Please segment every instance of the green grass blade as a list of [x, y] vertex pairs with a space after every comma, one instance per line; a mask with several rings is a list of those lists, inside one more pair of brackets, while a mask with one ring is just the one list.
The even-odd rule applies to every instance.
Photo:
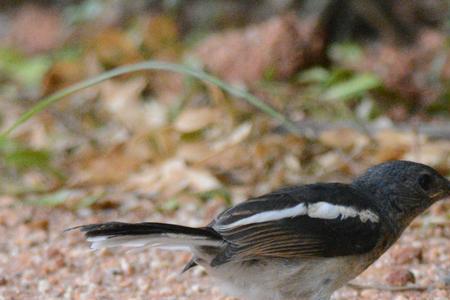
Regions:
[[0, 137], [6, 137], [19, 126], [49, 106], [65, 97], [78, 91], [92, 86], [104, 81], [121, 75], [139, 71], [152, 70], [159, 70], [170, 71], [194, 77], [203, 81], [217, 86], [235, 97], [241, 98], [248, 102], [274, 119], [280, 122], [286, 129], [295, 134], [301, 134], [296, 126], [282, 114], [278, 112], [255, 96], [244, 90], [233, 86], [217, 78], [202, 71], [183, 65], [158, 61], [147, 61], [140, 63], [134, 64], [121, 67], [105, 72], [99, 75], [73, 85], [44, 98], [29, 110], [20, 116], [16, 122], [0, 135]]
[[324, 93], [323, 98], [329, 101], [338, 100], [345, 101], [351, 99], [356, 96], [358, 96], [370, 90], [380, 87], [382, 83], [380, 79], [376, 76], [372, 74], [366, 73], [356, 75], [352, 78], [343, 82], [337, 83], [328, 88], [328, 90]]

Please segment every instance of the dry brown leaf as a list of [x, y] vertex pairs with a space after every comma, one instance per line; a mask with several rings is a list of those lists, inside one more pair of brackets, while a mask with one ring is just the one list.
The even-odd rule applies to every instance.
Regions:
[[140, 102], [140, 94], [145, 86], [145, 80], [142, 78], [138, 78], [122, 82], [113, 81], [107, 82], [101, 86], [101, 97], [102, 103], [111, 116], [119, 121], [124, 125], [130, 129], [135, 129], [141, 127], [144, 117], [142, 113], [143, 109], [143, 103]]
[[240, 145], [249, 135], [251, 131], [252, 125], [249, 121], [240, 125], [227, 136], [222, 138], [219, 138], [217, 142], [211, 144], [201, 143], [203, 144], [198, 143], [195, 147], [182, 147], [183, 151], [179, 153], [185, 157], [196, 157], [195, 164], [196, 166], [203, 165], [220, 169], [225, 170], [242, 167], [243, 164], [248, 164], [250, 160], [247, 155], [248, 151], [247, 146], [242, 146]]
[[422, 163], [438, 168], [442, 170], [450, 170], [450, 141], [441, 140], [443, 141], [427, 141], [419, 146], [416, 153], [412, 152], [405, 154], [404, 159], [409, 160], [415, 160]]
[[51, 68], [44, 77], [42, 85], [43, 85], [43, 93], [48, 94], [54, 91], [58, 90], [82, 80], [86, 75], [86, 70], [85, 65], [79, 62], [72, 61], [66, 60], [68, 61], [59, 61], [53, 64]]
[[162, 161], [167, 159], [173, 156], [176, 152], [177, 148], [180, 143], [180, 138], [179, 133], [174, 130], [170, 127], [162, 127], [150, 133], [149, 140], [157, 156], [154, 158], [158, 161]]
[[[174, 62], [178, 62], [183, 50], [183, 46], [180, 41], [179, 31], [176, 23], [174, 19], [168, 16], [162, 15], [153, 15], [148, 18], [148, 21], [146, 27], [143, 33], [143, 39], [142, 44], [146, 59], [150, 59]], [[183, 88], [183, 75], [172, 72], [152, 72], [148, 79], [153, 92], [158, 95], [159, 100], [165, 94], [178, 96]]]
[[96, 54], [99, 60], [102, 64], [110, 67], [114, 66], [118, 66], [135, 62], [142, 60], [142, 58], [137, 49], [137, 48], [132, 39], [127, 36], [126, 33], [118, 29], [107, 29], [93, 38], [91, 42], [91, 47]]
[[319, 141], [326, 146], [334, 148], [346, 149], [347, 150], [354, 147], [362, 147], [366, 146], [369, 142], [369, 138], [365, 135], [361, 134], [361, 133], [354, 129], [348, 128], [340, 128], [338, 129], [333, 129], [322, 132], [319, 137]]
[[208, 171], [206, 169], [192, 168], [187, 171], [187, 180], [188, 178], [190, 188], [195, 192], [202, 192], [216, 189], [221, 186], [220, 182]]
[[317, 161], [321, 168], [320, 172], [319, 170], [319, 175], [325, 174], [327, 172], [332, 172], [344, 168], [347, 164], [343, 159], [342, 155], [341, 155], [335, 151], [330, 151], [326, 153], [317, 157]]
[[203, 160], [208, 157], [212, 155], [217, 152], [212, 150], [210, 145], [206, 142], [198, 142], [194, 143], [183, 143], [178, 146], [176, 157], [184, 160], [189, 163], [195, 163]]
[[211, 153], [211, 155], [205, 157], [200, 161], [196, 163], [196, 165], [205, 166], [216, 169], [225, 171], [234, 171], [238, 169], [243, 168], [247, 170], [251, 169], [252, 160], [251, 153], [251, 149], [249, 149], [248, 145], [242, 145], [238, 144], [231, 147], [227, 148], [221, 151], [215, 151]]
[[192, 132], [206, 128], [207, 126], [220, 120], [220, 113], [217, 109], [206, 107], [201, 108], [188, 108], [182, 111], [175, 121], [174, 126], [176, 130], [183, 133], [187, 133]]
[[99, 149], [88, 148], [84, 151], [78, 154], [78, 158], [71, 163], [73, 169], [72, 176], [69, 181], [69, 185], [92, 185], [116, 183], [126, 179], [131, 173], [135, 171], [147, 160], [152, 156], [152, 154], [145, 140], [136, 136], [125, 143], [115, 145], [106, 152], [99, 151]]
[[183, 160], [177, 158], [173, 158], [151, 168], [147, 168], [141, 172], [134, 175], [130, 176], [125, 185], [126, 189], [138, 190], [144, 192], [159, 193], [167, 197], [172, 196], [187, 188], [194, 192], [201, 192], [219, 188], [222, 184], [208, 171], [209, 170], [189, 167]]
[[143, 41], [143, 45], [150, 51], [154, 53], [165, 51], [172, 49], [177, 50], [178, 46], [178, 30], [177, 25], [172, 18], [162, 15], [150, 16], [148, 23], [146, 31], [144, 33]]
[[[139, 161], [131, 159], [118, 150], [109, 151], [108, 153], [98, 157], [94, 157], [83, 167], [79, 169], [76, 173], [72, 175], [69, 185], [82, 185], [86, 184], [90, 185], [115, 183], [125, 179], [133, 170], [139, 166]], [[79, 163], [81, 167], [83, 163]]]
[[169, 160], [157, 165], [155, 165], [129, 177], [125, 184], [124, 183], [126, 189], [150, 193], [159, 193], [168, 196], [172, 196], [186, 188], [188, 185], [188, 181], [184, 178], [185, 172], [185, 165], [183, 161], [179, 160]]
[[241, 143], [243, 141], [250, 135], [252, 127], [252, 123], [248, 122], [245, 122], [234, 129], [231, 134], [230, 134], [226, 137], [223, 139], [221, 139], [213, 145], [214, 150], [219, 151], [223, 150], [228, 147]]
[[283, 159], [284, 167], [285, 167], [287, 171], [298, 174], [301, 172], [301, 167], [300, 160], [294, 155], [290, 153], [289, 153], [285, 155]]
[[378, 147], [374, 156], [375, 163], [383, 162], [389, 160], [401, 159], [404, 155], [412, 150], [414, 146], [419, 140], [419, 136], [415, 134], [402, 132], [387, 129], [377, 133], [374, 137], [377, 142]]
[[124, 82], [119, 82], [115, 81], [107, 82], [101, 86], [101, 94], [100, 98], [104, 107], [111, 115], [111, 117], [115, 119], [131, 130], [138, 132], [150, 131], [156, 128], [159, 128], [165, 124], [167, 120], [167, 107], [162, 105], [155, 101], [149, 102], [150, 103], [141, 101], [140, 95], [146, 85], [145, 78], [135, 78]]

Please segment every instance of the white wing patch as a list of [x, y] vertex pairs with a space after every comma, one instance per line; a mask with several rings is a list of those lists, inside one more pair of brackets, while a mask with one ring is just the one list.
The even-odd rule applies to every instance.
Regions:
[[356, 208], [340, 205], [336, 205], [326, 202], [318, 202], [312, 204], [306, 205], [302, 203], [290, 208], [284, 208], [286, 209], [268, 211], [259, 213], [228, 224], [216, 225], [218, 230], [226, 230], [246, 225], [279, 220], [286, 218], [293, 218], [299, 216], [306, 215], [312, 218], [327, 219], [333, 219], [338, 218], [342, 219], [358, 217], [364, 224], [368, 221], [375, 223], [379, 222], [379, 216], [372, 211], [367, 209], [363, 210], [357, 210]]
[[[353, 210], [353, 209], [341, 206], [334, 205], [326, 202], [318, 202], [310, 205], [308, 207], [307, 215], [312, 218], [329, 219], [334, 219], [340, 216], [348, 216], [352, 215], [353, 217], [357, 215], [357, 211]], [[345, 215], [344, 214], [344, 209], [348, 210]]]
[[371, 211], [366, 209], [366, 210], [361, 211], [359, 214], [359, 216], [362, 222], [364, 223], [368, 220], [375, 223], [379, 221], [379, 219], [378, 215]]
[[247, 217], [242, 219], [226, 225], [219, 225], [218, 227], [221, 229], [228, 229], [241, 226], [255, 223], [259, 223], [276, 220], [292, 217], [294, 217], [306, 214], [307, 210], [304, 202], [293, 207], [279, 210], [268, 211], [252, 215], [253, 216]]

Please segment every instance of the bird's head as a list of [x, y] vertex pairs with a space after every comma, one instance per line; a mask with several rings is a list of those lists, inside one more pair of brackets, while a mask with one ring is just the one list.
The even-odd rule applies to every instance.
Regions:
[[450, 196], [450, 181], [429, 166], [418, 163], [407, 161], [390, 161], [370, 168], [361, 176], [356, 179], [352, 184], [359, 190], [374, 197], [381, 211], [391, 216], [391, 219], [396, 221], [401, 227], [406, 227], [412, 220], [415, 217], [437, 201]]

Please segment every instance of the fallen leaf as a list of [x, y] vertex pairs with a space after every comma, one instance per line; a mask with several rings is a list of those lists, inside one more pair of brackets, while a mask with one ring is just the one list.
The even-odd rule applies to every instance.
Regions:
[[113, 146], [107, 151], [103, 151], [93, 148], [88, 148], [77, 155], [77, 157], [71, 162], [72, 174], [68, 184], [69, 186], [109, 184], [116, 183], [124, 180], [135, 171], [147, 160], [151, 157], [151, 152], [148, 143], [144, 140], [136, 136], [125, 143], [121, 143]]
[[101, 86], [101, 94], [100, 98], [104, 107], [111, 115], [115, 119], [132, 131], [138, 132], [151, 131], [156, 128], [159, 128], [165, 124], [167, 120], [167, 107], [162, 105], [155, 101], [145, 102], [141, 100], [141, 94], [146, 85], [146, 80], [143, 78], [135, 78], [124, 82], [111, 81], [106, 83]]
[[420, 138], [415, 134], [396, 131], [394, 130], [387, 129], [381, 131], [377, 133], [374, 137], [377, 142], [377, 147], [375, 155], [374, 154], [375, 163], [378, 163], [390, 160], [402, 159], [404, 155], [412, 150], [415, 143], [418, 143]]
[[193, 168], [188, 166], [183, 160], [176, 158], [172, 158], [160, 164], [144, 170], [131, 176], [124, 185], [126, 189], [135, 190], [150, 193], [157, 193], [161, 194], [165, 197], [173, 196], [185, 189], [189, 189], [193, 192], [203, 192], [219, 188], [221, 185], [217, 178], [214, 177], [207, 169]]
[[108, 29], [103, 31], [94, 37], [91, 42], [91, 47], [99, 60], [102, 64], [108, 67], [113, 67], [136, 62], [142, 59], [132, 39], [124, 32], [117, 29]]
[[205, 128], [209, 125], [220, 120], [220, 116], [219, 111], [208, 107], [202, 108], [190, 108], [183, 110], [177, 118], [174, 124], [175, 129], [180, 132], [185, 133], [194, 132]]
[[217, 152], [212, 149], [212, 147], [206, 142], [195, 142], [191, 143], [183, 143], [178, 146], [176, 157], [184, 160], [189, 163], [193, 163], [201, 161]]
[[219, 150], [219, 151], [237, 144], [242, 142], [243, 141], [250, 135], [252, 127], [252, 123], [248, 122], [245, 122], [233, 130], [233, 132], [226, 137], [222, 140], [222, 139], [215, 143], [213, 147], [215, 150]]
[[409, 160], [413, 160], [438, 168], [443, 171], [447, 171], [450, 170], [450, 141], [440, 140], [442, 141], [431, 141], [429, 140], [420, 144], [417, 150], [417, 153], [411, 152], [405, 154], [404, 159]]
[[358, 132], [357, 130], [349, 128], [341, 128], [335, 129], [327, 130], [321, 133], [319, 137], [319, 141], [326, 146], [334, 148], [347, 149], [347, 150], [357, 146], [358, 147], [365, 147], [369, 142], [369, 138], [365, 135]]

